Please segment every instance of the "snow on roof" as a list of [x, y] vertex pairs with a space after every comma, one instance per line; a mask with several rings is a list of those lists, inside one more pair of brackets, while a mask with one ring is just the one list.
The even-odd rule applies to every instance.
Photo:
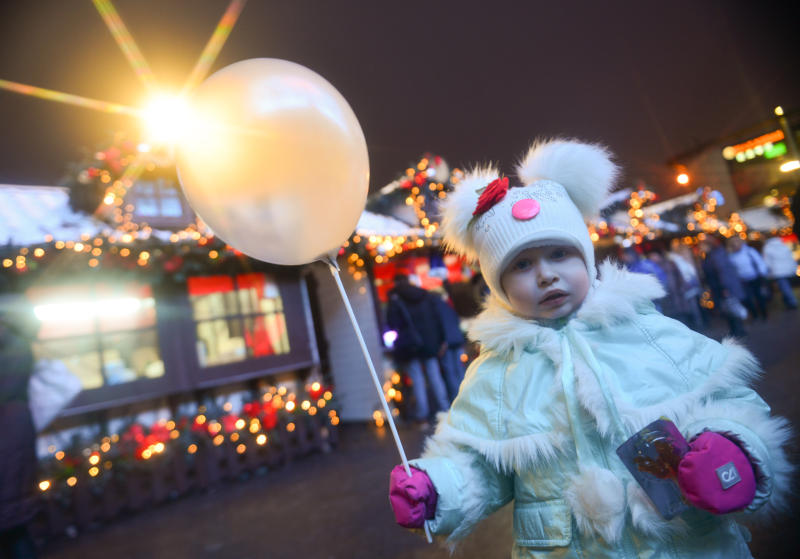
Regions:
[[425, 232], [423, 228], [414, 228], [395, 218], [388, 216], [364, 210], [359, 219], [356, 229], [357, 234], [364, 236], [374, 235], [389, 236], [423, 236]]
[[[52, 236], [53, 240], [76, 241], [86, 234], [93, 237], [102, 232], [110, 234], [113, 230], [109, 225], [89, 215], [74, 212], [69, 205], [69, 190], [63, 187], [44, 186], [7, 185], [0, 184], [0, 245], [25, 246], [47, 243], [47, 235]], [[359, 235], [424, 236], [424, 229], [414, 228], [395, 218], [370, 212], [365, 210], [359, 219], [356, 230]], [[152, 229], [149, 233], [165, 242], [168, 241], [172, 232]]]
[[94, 237], [101, 231], [108, 229], [107, 225], [91, 216], [74, 212], [70, 207], [68, 189], [61, 187], [46, 186], [0, 185], [0, 245], [24, 246], [45, 243], [47, 234], [58, 240], [78, 240], [84, 233]]
[[740, 217], [749, 229], [763, 232], [767, 232], [780, 229], [791, 226], [791, 221], [784, 215], [765, 206], [757, 206], [743, 209], [738, 212]]

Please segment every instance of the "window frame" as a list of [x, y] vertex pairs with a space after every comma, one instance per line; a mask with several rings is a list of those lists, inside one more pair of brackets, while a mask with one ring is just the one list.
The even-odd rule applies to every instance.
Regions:
[[[254, 272], [261, 272], [273, 277], [282, 301], [290, 349], [287, 353], [245, 359], [238, 362], [207, 367], [200, 367], [196, 349], [197, 338], [191, 304], [186, 283], [168, 286], [150, 283], [155, 303], [157, 344], [165, 370], [163, 377], [139, 379], [124, 383], [82, 390], [59, 415], [65, 417], [104, 410], [150, 400], [251, 379], [277, 375], [318, 366], [319, 361], [305, 279], [300, 270], [265, 269], [260, 267], [245, 271], [225, 272], [226, 276]], [[98, 283], [111, 282], [120, 278], [91, 280]], [[210, 270], [206, 275], [221, 275]], [[76, 283], [84, 283], [76, 278]]]
[[[187, 360], [193, 374], [196, 387], [203, 388], [260, 377], [274, 375], [292, 370], [310, 367], [318, 364], [309, 333], [309, 315], [307, 298], [303, 294], [304, 285], [302, 276], [298, 273], [295, 277], [275, 270], [253, 270], [267, 275], [274, 279], [281, 298], [289, 343], [289, 352], [259, 357], [250, 357], [241, 361], [204, 367], [200, 365], [196, 349], [197, 336], [195, 327], [198, 321], [194, 319], [187, 289], [186, 298], [189, 308], [183, 330], [191, 334], [190, 339], [191, 358]], [[237, 318], [253, 315], [248, 313], [230, 315]], [[226, 274], [234, 276], [238, 274]]]
[[[194, 213], [185, 197], [179, 184], [175, 180], [159, 177], [153, 180], [143, 179], [139, 181], [126, 194], [125, 200], [133, 204], [133, 219], [138, 223], [145, 223], [152, 227], [159, 228], [182, 228], [194, 221]], [[139, 205], [140, 201], [151, 196], [144, 196], [137, 191], [137, 186], [143, 182], [151, 183], [153, 187], [153, 198], [158, 206], [159, 214], [154, 216], [143, 216], [138, 214], [136, 209]], [[162, 189], [166, 186], [173, 188], [177, 194], [177, 198], [183, 213], [179, 216], [168, 217], [161, 214], [163, 195]]]

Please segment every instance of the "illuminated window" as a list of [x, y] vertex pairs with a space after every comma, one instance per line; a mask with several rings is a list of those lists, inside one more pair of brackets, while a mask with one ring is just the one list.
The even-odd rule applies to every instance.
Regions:
[[202, 368], [241, 361], [251, 358], [287, 353], [290, 349], [282, 299], [274, 279], [262, 272], [232, 276], [209, 276], [188, 278], [187, 284], [195, 322], [198, 360]]
[[62, 361], [81, 381], [84, 389], [91, 389], [130, 382], [139, 379], [163, 377], [164, 366], [158, 344], [155, 303], [150, 286], [138, 284], [107, 285], [102, 283], [84, 285], [29, 288], [26, 293], [41, 324], [34, 347], [36, 359], [54, 359]]
[[132, 202], [134, 206], [133, 218], [137, 221], [146, 222], [152, 225], [173, 225], [178, 224], [185, 225], [191, 221], [191, 213], [176, 183], [162, 178], [155, 180], [141, 180], [136, 182], [126, 196], [126, 200]]

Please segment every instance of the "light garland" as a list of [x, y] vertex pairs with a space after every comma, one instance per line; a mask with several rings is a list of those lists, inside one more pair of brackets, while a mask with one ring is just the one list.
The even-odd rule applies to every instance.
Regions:
[[286, 432], [294, 432], [298, 417], [316, 415], [324, 409], [326, 413], [321, 415], [330, 426], [337, 426], [340, 421], [333, 399], [333, 392], [315, 381], [305, 387], [307, 397], [298, 405], [299, 396], [283, 387], [269, 387], [256, 399], [243, 405], [239, 415], [232, 413], [232, 406], [229, 402], [225, 404], [219, 417], [209, 419], [207, 406], [199, 406], [195, 413], [177, 420], [161, 420], [146, 430], [141, 424], [133, 423], [121, 434], [111, 434], [94, 443], [82, 443], [82, 451], [69, 453], [52, 445], [48, 449], [50, 456], [39, 461], [41, 478], [38, 486], [42, 493], [58, 489], [69, 490], [78, 484], [77, 472], [82, 469], [92, 478], [99, 478], [130, 464], [143, 463], [169, 453], [184, 452], [188, 455], [194, 455], [205, 440], [218, 447], [227, 440], [237, 444], [235, 449], [238, 454], [244, 454], [250, 449], [265, 446], [275, 434], [281, 416], [284, 420]]
[[[414, 167], [409, 167], [397, 181], [397, 187], [391, 194], [397, 201], [411, 207], [422, 231], [422, 235], [401, 236], [381, 235], [373, 235], [365, 238], [355, 232], [342, 246], [338, 254], [345, 257], [348, 271], [357, 282], [366, 276], [368, 263], [381, 264], [388, 262], [399, 255], [410, 251], [439, 245], [436, 236], [440, 223], [431, 217], [429, 206], [446, 198], [448, 193], [463, 177], [463, 172], [459, 169], [448, 170], [446, 181], [439, 180], [443, 170], [447, 170], [446, 164], [439, 156], [424, 155]], [[377, 198], [388, 194], [376, 194]]]

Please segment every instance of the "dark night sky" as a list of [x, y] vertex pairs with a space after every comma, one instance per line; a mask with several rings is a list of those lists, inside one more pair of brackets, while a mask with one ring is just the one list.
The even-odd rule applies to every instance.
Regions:
[[[666, 160], [699, 144], [771, 117], [774, 105], [797, 109], [800, 99], [796, 45], [790, 34], [797, 21], [797, 12], [778, 11], [777, 4], [739, 1], [491, 1], [429, 2], [250, 0], [212, 70], [246, 58], [271, 57], [287, 59], [309, 67], [329, 80], [351, 104], [364, 130], [370, 153], [372, 189], [385, 185], [426, 150], [441, 155], [453, 166], [496, 160], [506, 172], [536, 136], [570, 136], [608, 144], [625, 170], [624, 186], [642, 181], [666, 195], [678, 194]], [[0, 78], [131, 105], [141, 105], [145, 92], [89, 0], [33, 0], [1, 3], [0, 12]], [[3, 132], [0, 153], [0, 183], [57, 184], [68, 162], [78, 158], [81, 146], [91, 147], [109, 138], [114, 129], [136, 130], [133, 120], [0, 91], [0, 120]], [[227, 5], [227, 0], [118, 0], [114, 3], [160, 82], [175, 90], [182, 84]]]

